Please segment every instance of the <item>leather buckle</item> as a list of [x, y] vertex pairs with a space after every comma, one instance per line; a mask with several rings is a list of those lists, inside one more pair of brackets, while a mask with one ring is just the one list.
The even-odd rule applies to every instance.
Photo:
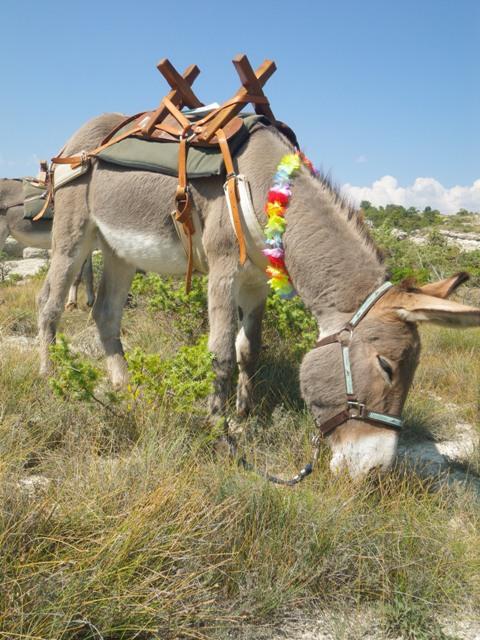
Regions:
[[365, 404], [357, 401], [351, 401], [347, 401], [349, 416], [352, 419], [365, 419], [367, 412], [367, 408]]
[[190, 194], [190, 190], [188, 185], [183, 189], [178, 187], [175, 197], [176, 213], [176, 220], [182, 223], [186, 221], [189, 215], [191, 206]]

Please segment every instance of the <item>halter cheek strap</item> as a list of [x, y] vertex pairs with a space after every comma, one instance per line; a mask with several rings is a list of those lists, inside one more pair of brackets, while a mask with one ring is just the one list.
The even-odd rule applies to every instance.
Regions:
[[359, 308], [348, 323], [339, 331], [320, 340], [316, 344], [317, 348], [335, 343], [341, 344], [346, 396], [346, 406], [343, 410], [327, 420], [317, 424], [320, 434], [315, 439], [329, 434], [342, 424], [351, 419], [367, 422], [375, 426], [400, 430], [403, 425], [402, 419], [392, 415], [375, 411], [370, 411], [364, 403], [359, 402], [354, 391], [350, 359], [350, 346], [354, 329], [379, 299], [394, 285], [390, 282], [386, 282], [372, 292]]

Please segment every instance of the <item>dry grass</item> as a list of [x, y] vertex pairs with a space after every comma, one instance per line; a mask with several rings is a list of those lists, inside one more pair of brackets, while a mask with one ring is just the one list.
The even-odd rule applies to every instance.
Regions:
[[[428, 483], [399, 471], [373, 485], [353, 486], [346, 477], [334, 479], [328, 473], [328, 451], [323, 451], [318, 472], [295, 490], [278, 489], [213, 454], [198, 420], [141, 407], [120, 420], [86, 403], [65, 403], [52, 395], [46, 382], [37, 377], [37, 355], [33, 350], [0, 348], [0, 638], [46, 639], [226, 638], [226, 632], [243, 624], [279, 619], [287, 609], [318, 606], [348, 607], [364, 603], [379, 608], [386, 633], [408, 638], [442, 638], [434, 619], [438, 611], [480, 606], [480, 509], [476, 496], [429, 490]], [[455, 403], [455, 419], [478, 423], [479, 331], [455, 332], [431, 328], [424, 330], [424, 359], [406, 412], [414, 430], [433, 431], [436, 438], [450, 434], [452, 413], [444, 401]], [[289, 350], [279, 353], [267, 347], [258, 384], [264, 400], [260, 411], [250, 419], [243, 445], [257, 462], [286, 473], [297, 469], [308, 457], [312, 422], [299, 403], [293, 369], [285, 365]], [[169, 322], [158, 313], [153, 316], [142, 305], [126, 313], [125, 336], [128, 345], [173, 352], [179, 345], [174, 331], [158, 331]], [[21, 322], [30, 336], [37, 282], [0, 288], [0, 336], [16, 335]], [[65, 317], [64, 330], [71, 338], [83, 336], [92, 322], [83, 311]], [[284, 366], [284, 387], [274, 394], [268, 381]]]

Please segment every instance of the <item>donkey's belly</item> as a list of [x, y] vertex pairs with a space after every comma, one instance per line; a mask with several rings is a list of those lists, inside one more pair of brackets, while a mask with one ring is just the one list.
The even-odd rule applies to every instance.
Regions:
[[133, 229], [122, 229], [113, 227], [95, 217], [96, 224], [105, 241], [115, 252], [118, 256], [136, 267], [146, 271], [151, 271], [166, 275], [182, 275], [186, 272], [187, 264], [185, 252], [178, 238], [171, 235], [161, 235], [153, 231], [143, 232]]

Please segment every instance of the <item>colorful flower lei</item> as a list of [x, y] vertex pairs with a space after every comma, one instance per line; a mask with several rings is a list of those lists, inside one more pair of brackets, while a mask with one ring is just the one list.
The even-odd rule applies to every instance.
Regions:
[[292, 185], [293, 179], [300, 169], [303, 163], [314, 176], [316, 172], [312, 164], [301, 151], [285, 155], [280, 161], [273, 179], [273, 184], [268, 193], [265, 211], [268, 220], [264, 230], [266, 238], [266, 248], [262, 251], [270, 263], [266, 270], [272, 290], [282, 298], [290, 300], [296, 293], [285, 265], [284, 256], [283, 235], [286, 228], [285, 214], [292, 194]]

